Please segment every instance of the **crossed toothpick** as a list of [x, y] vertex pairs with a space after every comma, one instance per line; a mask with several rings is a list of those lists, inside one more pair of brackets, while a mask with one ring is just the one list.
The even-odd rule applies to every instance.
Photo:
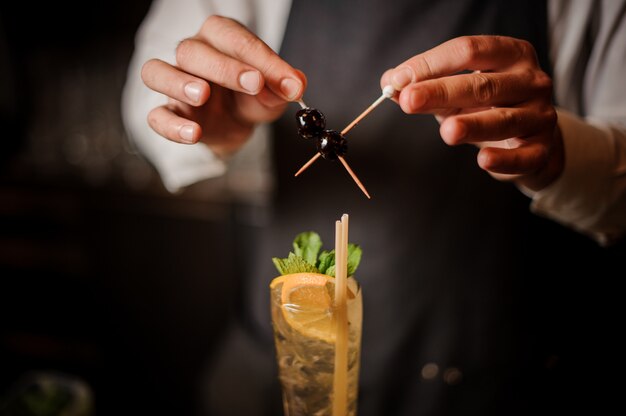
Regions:
[[[342, 130], [340, 134], [344, 136], [364, 118], [386, 99], [393, 97], [395, 90], [391, 85], [388, 85], [383, 88], [381, 96], [374, 101], [371, 105]], [[343, 156], [338, 156], [338, 158], [351, 177], [368, 199], [372, 199], [365, 187], [351, 168]], [[322, 154], [318, 152], [297, 171], [294, 176], [297, 177], [312, 165]], [[302, 100], [298, 101], [302, 108], [308, 108]]]

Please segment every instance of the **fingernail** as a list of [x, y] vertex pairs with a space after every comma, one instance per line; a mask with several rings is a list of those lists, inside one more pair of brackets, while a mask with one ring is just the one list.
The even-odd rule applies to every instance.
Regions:
[[493, 168], [494, 167], [489, 165], [493, 165], [493, 161], [491, 159], [488, 154], [481, 149], [478, 154], [477, 157], [477, 162], [479, 166], [483, 169], [488, 170]]
[[406, 86], [413, 81], [413, 72], [411, 68], [407, 67], [402, 67], [404, 68], [399, 69], [392, 75], [391, 79], [393, 87], [397, 90], [400, 90]]
[[194, 143], [194, 126], [190, 125], [183, 125], [179, 130], [179, 135], [184, 142], [189, 143]]
[[184, 92], [187, 98], [194, 102], [198, 102], [200, 99], [200, 97], [202, 89], [202, 85], [198, 83], [194, 82], [188, 82], [184, 87]]
[[280, 87], [281, 91], [285, 96], [289, 100], [294, 100], [299, 93], [302, 87], [302, 83], [292, 78], [286, 78], [281, 81]]
[[443, 139], [447, 144], [452, 145], [456, 145], [461, 143], [465, 138], [467, 134], [467, 129], [464, 124], [456, 120], [452, 119], [448, 119], [441, 125], [440, 129], [440, 133]]
[[256, 71], [248, 71], [241, 74], [239, 78], [239, 82], [242, 88], [247, 91], [251, 93], [257, 93], [260, 87], [261, 79], [259, 73]]

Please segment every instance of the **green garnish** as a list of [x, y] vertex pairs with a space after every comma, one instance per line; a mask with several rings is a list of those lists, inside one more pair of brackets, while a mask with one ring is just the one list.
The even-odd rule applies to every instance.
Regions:
[[[298, 234], [295, 238], [293, 244], [294, 252], [290, 252], [287, 258], [280, 259], [275, 257], [271, 259], [281, 275], [305, 272], [325, 274], [334, 277], [335, 275], [335, 250], [328, 251], [324, 250], [320, 252], [323, 244], [318, 234], [314, 232], [310, 231]], [[358, 245], [350, 243], [348, 247], [347, 275], [350, 276], [354, 275], [362, 257], [362, 250]]]
[[322, 242], [318, 234], [314, 232], [303, 232], [296, 236], [293, 243], [294, 254], [302, 258], [311, 265], [316, 266], [317, 258], [319, 252], [322, 246]]
[[283, 275], [304, 272], [319, 273], [319, 270], [315, 266], [310, 264], [306, 260], [299, 256], [291, 252], [290, 251], [288, 258], [281, 259], [277, 258], [271, 258], [278, 271]]

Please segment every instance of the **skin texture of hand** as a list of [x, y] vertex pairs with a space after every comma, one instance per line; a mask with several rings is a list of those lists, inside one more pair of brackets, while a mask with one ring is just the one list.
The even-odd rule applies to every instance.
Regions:
[[205, 143], [220, 157], [227, 157], [236, 151], [245, 143], [256, 123], [273, 121], [283, 113], [289, 101], [299, 100], [306, 87], [306, 79], [303, 73], [293, 68], [283, 60], [262, 41], [239, 23], [231, 19], [219, 16], [209, 16], [196, 36], [181, 41], [176, 50], [176, 66], [156, 59], [146, 62], [142, 69], [142, 79], [148, 87], [169, 97], [168, 104], [154, 109], [148, 114], [148, 121], [152, 129], [164, 137], [176, 142], [191, 144], [201, 141]]
[[408, 60], [393, 69], [386, 71], [381, 78], [381, 86], [392, 84], [399, 93], [393, 98], [406, 114], [433, 113], [439, 122], [441, 138], [449, 145], [472, 143], [481, 148], [477, 157], [478, 165], [497, 179], [511, 181], [535, 191], [540, 190], [552, 183], [562, 172], [564, 163], [563, 145], [552, 100], [552, 80], [540, 69], [533, 46], [524, 40], [497, 36], [467, 36], [453, 39]]

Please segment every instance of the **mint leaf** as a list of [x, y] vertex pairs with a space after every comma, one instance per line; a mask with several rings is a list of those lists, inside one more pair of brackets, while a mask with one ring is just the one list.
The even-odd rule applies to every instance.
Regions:
[[304, 232], [297, 235], [294, 240], [293, 245], [295, 255], [302, 258], [312, 266], [316, 266], [318, 254], [322, 246], [322, 242], [318, 234], [310, 231], [311, 232]]
[[348, 246], [347, 270], [347, 276], [353, 276], [357, 269], [362, 257], [362, 250], [359, 246], [355, 244], [349, 243]]
[[[336, 273], [335, 250], [329, 251], [324, 251], [320, 254], [319, 259], [318, 268], [322, 274], [326, 274], [335, 278]], [[359, 264], [362, 257], [362, 249], [357, 245], [350, 243], [348, 246], [347, 271], [347, 276], [353, 276]]]
[[[336, 272], [335, 255], [335, 250], [327, 251], [325, 250], [320, 253], [322, 242], [318, 234], [314, 232], [304, 232], [297, 235], [293, 243], [294, 252], [290, 252], [287, 258], [272, 258], [272, 260], [281, 275], [306, 272], [315, 273], [320, 273], [335, 277]], [[348, 277], [354, 275], [361, 260], [362, 254], [362, 250], [357, 244], [348, 243], [347, 273]]]
[[335, 262], [335, 250], [329, 251], [324, 250], [319, 256], [319, 260], [317, 266], [321, 274], [327, 274], [327, 270], [332, 266], [334, 266]]
[[304, 272], [319, 273], [319, 270], [317, 268], [306, 261], [301, 257], [291, 252], [290, 251], [288, 258], [281, 259], [279, 258], [271, 258], [274, 264], [278, 270], [281, 275], [284, 275]]

